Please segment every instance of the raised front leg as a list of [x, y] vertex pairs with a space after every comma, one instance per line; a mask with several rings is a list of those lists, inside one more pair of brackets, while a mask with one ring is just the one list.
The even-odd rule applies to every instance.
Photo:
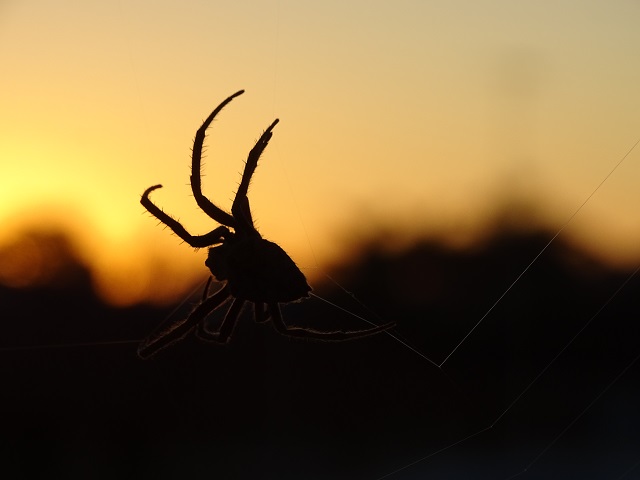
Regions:
[[272, 131], [279, 121], [277, 118], [265, 131], [261, 136], [249, 154], [245, 166], [241, 182], [236, 193], [236, 196], [232, 206], [232, 214], [236, 222], [236, 230], [243, 230], [247, 232], [251, 232], [255, 231], [253, 224], [247, 195], [250, 182], [258, 163], [260, 157], [267, 145], [273, 134]]
[[176, 220], [154, 204], [149, 198], [149, 194], [153, 191], [162, 187], [162, 185], [156, 185], [146, 189], [141, 198], [141, 204], [155, 217], [161, 222], [166, 225], [180, 238], [194, 248], [202, 248], [221, 243], [230, 235], [229, 229], [224, 226], [220, 226], [208, 233], [203, 235], [190, 235], [185, 228]]
[[227, 98], [208, 116], [196, 133], [192, 154], [192, 170], [190, 180], [192, 191], [195, 199], [198, 205], [205, 213], [217, 222], [232, 228], [236, 228], [236, 222], [233, 216], [218, 207], [203, 195], [201, 188], [201, 164], [202, 152], [206, 131], [218, 113], [229, 103], [236, 97], [244, 93], [244, 90], [240, 90]]

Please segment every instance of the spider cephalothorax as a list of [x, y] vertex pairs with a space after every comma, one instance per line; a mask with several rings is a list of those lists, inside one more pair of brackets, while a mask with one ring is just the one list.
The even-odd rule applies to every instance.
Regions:
[[[149, 199], [149, 194], [162, 186], [156, 185], [148, 188], [142, 195], [141, 203], [150, 213], [167, 226], [184, 241], [195, 248], [210, 247], [205, 264], [218, 281], [225, 282], [223, 288], [208, 297], [208, 282], [202, 301], [189, 316], [153, 333], [139, 345], [138, 354], [145, 359], [196, 329], [196, 335], [201, 339], [223, 343], [228, 341], [232, 333], [237, 319], [245, 302], [253, 302], [255, 319], [259, 322], [271, 321], [276, 330], [284, 335], [327, 341], [341, 341], [371, 335], [394, 327], [393, 323], [362, 330], [325, 332], [299, 327], [287, 326], [283, 321], [279, 304], [292, 302], [308, 297], [311, 289], [302, 273], [285, 251], [276, 244], [262, 238], [254, 227], [247, 195], [250, 181], [261, 155], [268, 143], [278, 119], [273, 122], [261, 136], [249, 154], [240, 184], [232, 206], [231, 213], [226, 212], [212, 203], [201, 191], [201, 165], [202, 149], [207, 129], [217, 114], [232, 100], [245, 91], [241, 90], [224, 100], [209, 116], [198, 130], [195, 137], [192, 157], [191, 188], [198, 206], [210, 217], [221, 225], [204, 235], [192, 235], [176, 220], [164, 212]], [[233, 300], [218, 331], [214, 332], [207, 330], [205, 320], [208, 315], [229, 300]]]

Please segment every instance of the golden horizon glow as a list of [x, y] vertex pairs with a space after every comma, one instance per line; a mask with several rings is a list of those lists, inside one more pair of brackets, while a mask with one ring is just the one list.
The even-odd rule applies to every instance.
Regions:
[[[530, 205], [543, 223], [561, 227], [640, 136], [637, 103], [639, 29], [635, 26], [640, 4], [564, 1], [554, 5], [493, 0], [489, 2], [403, 2], [399, 4], [352, 2], [262, 2], [252, 5], [155, 2], [118, 5], [94, 1], [66, 6], [53, 2], [11, 2], [0, 8], [0, 49], [5, 73], [0, 91], [0, 200], [0, 246], [31, 225], [61, 222], [73, 235], [105, 299], [120, 306], [140, 301], [171, 301], [179, 283], [205, 278], [204, 251], [195, 253], [144, 213], [137, 200], [145, 187], [162, 182], [164, 188], [154, 193], [154, 200], [195, 234], [211, 230], [212, 222], [197, 209], [188, 187], [190, 146], [197, 127], [223, 98], [243, 87], [247, 92], [227, 106], [209, 130], [203, 191], [224, 209], [229, 209], [245, 157], [264, 128], [276, 117], [281, 119], [250, 188], [251, 205], [261, 233], [282, 246], [310, 273], [351, 253], [354, 244], [381, 225], [397, 228], [392, 246], [426, 235], [459, 245], [484, 234], [493, 219], [512, 204]], [[636, 212], [640, 197], [640, 151], [634, 151], [569, 225], [563, 235], [597, 257], [617, 265], [640, 261], [640, 223]]]

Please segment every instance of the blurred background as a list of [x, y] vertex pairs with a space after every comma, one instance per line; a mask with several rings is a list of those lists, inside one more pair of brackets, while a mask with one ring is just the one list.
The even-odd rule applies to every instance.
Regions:
[[[112, 304], [125, 305], [144, 300], [163, 301], [202, 268], [202, 259], [167, 233], [163, 235], [138, 203], [140, 193], [151, 184], [165, 185], [153, 198], [194, 233], [210, 231], [212, 222], [197, 209], [188, 187], [190, 146], [199, 124], [221, 100], [243, 87], [248, 92], [225, 109], [209, 133], [203, 191], [222, 207], [229, 209], [246, 155], [264, 128], [276, 117], [282, 119], [251, 186], [251, 200], [260, 229], [266, 237], [278, 242], [303, 266], [317, 267], [352, 254], [349, 245], [384, 225], [394, 232], [386, 241], [394, 248], [426, 235], [463, 247], [486, 235], [498, 213], [528, 225], [533, 221], [557, 225], [567, 219], [638, 138], [638, 56], [637, 2], [561, 2], [552, 8], [535, 2], [327, 2], [114, 2], [1, 2], [0, 45], [3, 61], [0, 122], [2, 244], [11, 243], [27, 229], [63, 228], [88, 264], [99, 295]], [[639, 260], [640, 222], [635, 215], [640, 193], [636, 187], [640, 165], [635, 154], [571, 225], [567, 238], [602, 259], [618, 265]], [[0, 273], [4, 282], [29, 283], [6, 269]]]
[[[639, 153], [636, 149], [607, 177], [639, 138], [640, 33], [638, 1], [482, 2], [286, 2], [68, 2], [0, 1], [0, 282], [3, 308], [2, 345], [5, 411], [13, 412], [2, 442], [17, 471], [30, 467], [29, 454], [47, 452], [47, 467], [68, 477], [102, 473], [106, 478], [191, 472], [192, 476], [223, 472], [243, 478], [263, 477], [377, 478], [490, 425], [565, 346], [566, 359], [524, 398], [488, 434], [394, 477], [486, 475], [493, 478], [517, 473], [629, 365], [600, 411], [589, 410], [588, 424], [544, 457], [550, 474], [621, 474], [638, 460], [637, 382], [632, 381], [638, 334], [637, 278], [628, 282], [602, 313], [597, 313], [640, 262]], [[198, 209], [189, 189], [190, 150], [196, 129], [216, 105], [239, 88], [247, 90], [219, 115], [207, 137], [202, 191], [219, 206], [229, 210], [248, 150], [275, 117], [281, 120], [251, 184], [250, 197], [255, 220], [263, 236], [281, 245], [302, 268], [318, 294], [374, 322], [397, 320], [397, 334], [439, 365], [605, 178], [605, 182], [524, 277], [440, 370], [385, 335], [339, 346], [292, 342], [247, 321], [227, 350], [188, 342], [146, 364], [135, 357], [135, 343], [163, 320], [186, 314], [198, 297], [188, 295], [206, 279], [205, 250], [193, 251], [147, 214], [138, 201], [145, 187], [163, 183], [152, 199], [194, 234], [210, 231], [215, 225]], [[353, 316], [319, 299], [285, 307], [287, 321], [324, 328], [363, 328]], [[568, 343], [595, 314], [594, 320], [575, 343]]]

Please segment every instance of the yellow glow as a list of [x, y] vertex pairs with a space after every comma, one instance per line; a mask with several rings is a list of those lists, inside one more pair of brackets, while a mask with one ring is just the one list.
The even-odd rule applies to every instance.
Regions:
[[[0, 246], [26, 226], [61, 223], [72, 235], [103, 296], [115, 304], [172, 301], [177, 293], [205, 276], [204, 251], [194, 252], [145, 214], [138, 202], [142, 190], [160, 182], [166, 188], [154, 193], [154, 200], [195, 234], [211, 230], [216, 224], [199, 212], [188, 189], [190, 145], [199, 124], [223, 98], [242, 87], [248, 92], [228, 106], [212, 126], [204, 169], [204, 190], [221, 208], [229, 209], [245, 157], [260, 133], [276, 116], [281, 119], [250, 188], [251, 205], [261, 233], [284, 247], [310, 273], [347, 253], [358, 238], [381, 225], [391, 225], [390, 244], [428, 234], [462, 245], [482, 234], [498, 212], [515, 202], [531, 203], [542, 221], [561, 227], [640, 135], [637, 102], [639, 28], [633, 23], [640, 7], [635, 3], [569, 2], [551, 15], [546, 4], [495, 1], [485, 2], [409, 2], [398, 8], [391, 3], [253, 4], [180, 3], [126, 4], [91, 1], [67, 7], [56, 2], [16, 2], [2, 10], [0, 39], [4, 73], [0, 93]], [[565, 235], [578, 245], [613, 263], [639, 261], [640, 151], [635, 151], [566, 229]]]

